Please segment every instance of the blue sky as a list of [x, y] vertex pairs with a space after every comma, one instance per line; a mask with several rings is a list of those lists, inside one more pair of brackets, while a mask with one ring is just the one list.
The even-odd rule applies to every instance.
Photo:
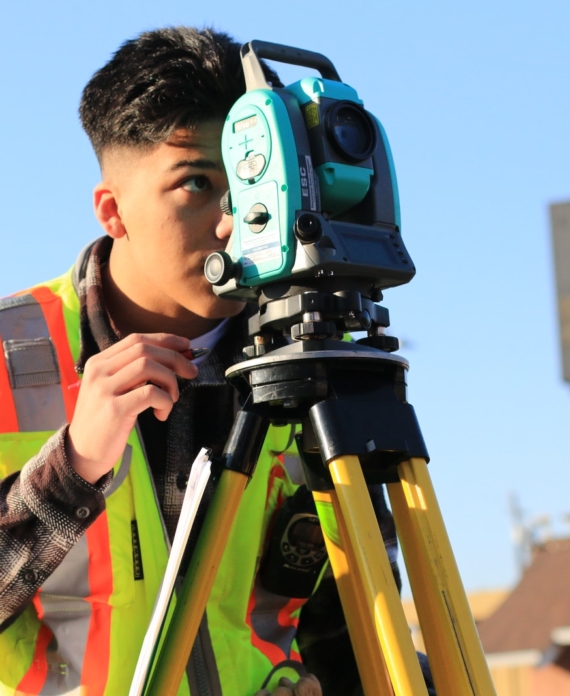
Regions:
[[107, 0], [91, 3], [33, 1], [0, 4], [1, 159], [0, 176], [0, 294], [7, 294], [65, 271], [83, 246], [100, 233], [92, 212], [91, 192], [98, 179], [98, 166], [76, 117], [81, 87], [123, 41], [146, 29], [175, 24], [212, 25], [245, 42], [255, 38], [301, 47], [325, 54], [383, 124], [391, 144], [399, 181], [403, 236], [419, 271], [410, 285], [386, 291], [384, 303], [391, 313], [392, 332], [404, 340], [402, 354], [410, 360], [409, 389], [432, 460], [429, 467], [465, 585], [468, 590], [510, 585], [517, 580], [508, 497], [516, 494], [528, 520], [537, 515], [551, 514], [556, 534], [566, 533], [561, 517], [570, 511], [568, 463], [570, 400], [561, 376], [548, 204], [570, 199], [568, 116], [570, 109], [568, 32], [570, 4], [555, 0], [461, 3], [446, 1], [394, 3], [364, 1], [272, 4], [256, 0], [238, 4], [223, 0], [200, 3], [171, 0], [132, 3]]

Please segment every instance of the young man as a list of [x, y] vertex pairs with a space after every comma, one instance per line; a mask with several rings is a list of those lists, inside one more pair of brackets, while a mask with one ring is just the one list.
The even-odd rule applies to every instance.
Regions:
[[[224, 380], [225, 369], [240, 359], [247, 340], [247, 312], [241, 303], [217, 298], [202, 273], [206, 256], [225, 246], [232, 229], [231, 218], [221, 212], [218, 202], [228, 188], [220, 151], [221, 124], [231, 106], [245, 89], [237, 44], [222, 33], [180, 28], [147, 32], [125, 43], [84, 89], [79, 115], [101, 164], [102, 180], [94, 190], [95, 213], [107, 235], [85, 250], [69, 273], [0, 302], [0, 329], [5, 353], [0, 365], [0, 686], [1, 694], [78, 694], [122, 696], [127, 693], [174, 535], [191, 463], [202, 445], [220, 454], [235, 416], [234, 393]], [[236, 520], [179, 694], [245, 696], [274, 693], [313, 696], [322, 693], [316, 678], [306, 675], [295, 639], [303, 601], [265, 591], [257, 573], [275, 511], [295, 490], [278, 454], [284, 450], [289, 435], [272, 428]], [[302, 614], [298, 638], [308, 667], [327, 685], [324, 693], [350, 695], [360, 689], [334, 584], [328, 580]], [[394, 526], [380, 494], [377, 503], [386, 543], [395, 550]], [[190, 346], [211, 348], [199, 366], [187, 357]], [[322, 660], [335, 649], [342, 660]], [[208, 483], [205, 507], [215, 486]], [[277, 83], [277, 76], [267, 69], [267, 78]]]

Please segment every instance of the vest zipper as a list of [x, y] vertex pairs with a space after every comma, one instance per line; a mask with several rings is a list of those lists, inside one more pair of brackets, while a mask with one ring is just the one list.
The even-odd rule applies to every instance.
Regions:
[[212, 684], [207, 664], [204, 646], [204, 627], [207, 633], [207, 629], [204, 619], [200, 625], [191, 654], [188, 666], [188, 675], [191, 692], [191, 696], [215, 696], [212, 688]]
[[152, 489], [154, 498], [162, 528], [164, 538], [168, 552], [170, 555], [171, 547], [171, 543], [162, 513], [159, 502], [156, 488], [150, 467], [148, 456], [138, 421], [135, 424], [135, 428], [140, 445], [143, 452], [144, 459]]

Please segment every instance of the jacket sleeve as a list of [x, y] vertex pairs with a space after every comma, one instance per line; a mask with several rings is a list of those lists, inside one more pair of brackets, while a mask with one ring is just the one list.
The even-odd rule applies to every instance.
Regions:
[[67, 462], [64, 445], [67, 425], [49, 438], [38, 454], [28, 461], [23, 468], [0, 481], [0, 631], [8, 627], [28, 604], [38, 589], [60, 564], [66, 554], [105, 508], [104, 493], [111, 481], [112, 474], [107, 475], [94, 486], [80, 478]]

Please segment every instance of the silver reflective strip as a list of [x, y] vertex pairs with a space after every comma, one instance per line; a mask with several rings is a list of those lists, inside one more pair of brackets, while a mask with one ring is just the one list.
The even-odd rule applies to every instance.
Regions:
[[111, 484], [104, 494], [106, 499], [115, 492], [124, 481], [130, 471], [133, 453], [131, 445], [127, 444], [118, 470], [114, 476]]
[[47, 337], [49, 335], [43, 312], [39, 304], [31, 294], [14, 298], [6, 298], [0, 302], [0, 328], [4, 340], [15, 339], [28, 339], [40, 337]]
[[306, 484], [305, 476], [301, 460], [298, 455], [293, 455], [285, 454], [283, 464], [293, 484], [299, 485]]
[[[79, 687], [75, 689], [62, 692], [60, 691], [54, 692], [49, 696], [89, 696], [90, 693], [88, 687], [83, 686], [79, 686]], [[41, 694], [47, 696], [47, 692], [42, 690]]]
[[[84, 599], [90, 595], [90, 588], [88, 576], [89, 556], [87, 539], [84, 534], [67, 554], [62, 562], [42, 586], [40, 597], [44, 611], [43, 621], [55, 635], [46, 651], [48, 671], [45, 683], [41, 691], [42, 696], [88, 696], [86, 688], [81, 686], [81, 678], [92, 615], [91, 604]], [[118, 488], [128, 475], [132, 460], [132, 447], [127, 444], [119, 469], [106, 495], [107, 498]]]
[[67, 554], [62, 562], [45, 582], [42, 586], [42, 604], [47, 596], [53, 597], [58, 596], [81, 598], [88, 596], [90, 592], [87, 570], [89, 557], [86, 535], [83, 535]]
[[55, 635], [47, 649], [46, 656], [48, 671], [45, 683], [41, 691], [42, 696], [54, 696], [80, 694], [81, 677], [91, 618], [91, 605], [84, 598], [90, 595], [88, 576], [89, 551], [85, 534], [71, 549], [62, 563], [46, 581], [43, 585], [40, 597], [44, 611], [43, 621]]
[[60, 385], [49, 385], [51, 386], [33, 387], [17, 390], [13, 392], [20, 432], [27, 432], [56, 431], [67, 421]]
[[286, 659], [290, 657], [291, 647], [296, 634], [296, 628], [293, 624], [282, 625], [279, 620], [279, 613], [290, 602], [289, 598], [268, 592], [262, 587], [261, 583], [257, 577], [255, 584], [254, 593], [255, 602], [254, 609], [250, 617], [252, 627], [256, 635], [263, 640], [276, 646], [282, 650]]
[[30, 294], [18, 297], [6, 298], [0, 301], [0, 335], [3, 341], [3, 348], [13, 390], [13, 394], [20, 431], [43, 431], [56, 430], [66, 422], [66, 416], [59, 376], [59, 368], [56, 355], [41, 306]]
[[30, 294], [25, 294], [27, 295], [22, 295], [10, 297], [7, 297], [0, 299], [0, 309], [7, 309], [27, 305], [31, 305], [38, 304], [34, 297]]

